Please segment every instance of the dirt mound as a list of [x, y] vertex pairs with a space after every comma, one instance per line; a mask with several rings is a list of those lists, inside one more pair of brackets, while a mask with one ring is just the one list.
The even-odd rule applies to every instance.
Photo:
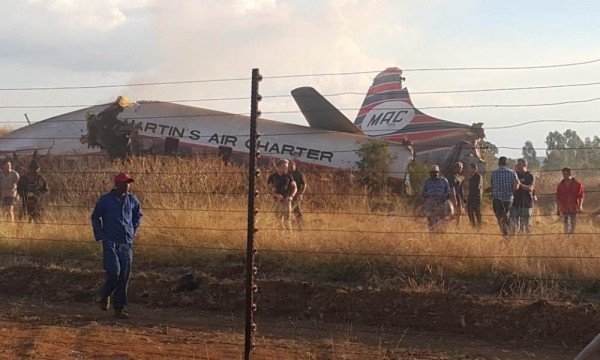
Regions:
[[[524, 341], [535, 340], [560, 340], [566, 343], [579, 343], [595, 336], [600, 330], [600, 314], [594, 306], [563, 303], [552, 304], [547, 302], [523, 303], [482, 300], [476, 296], [390, 290], [357, 289], [280, 280], [259, 282], [258, 317], [287, 317], [290, 321], [305, 320], [351, 324], [378, 325], [385, 331], [391, 331], [395, 328], [410, 328], [423, 331], [443, 331], [474, 336], [480, 338]], [[170, 270], [165, 272], [137, 273], [132, 280], [130, 289], [131, 303], [143, 304], [160, 307], [190, 307], [196, 309], [242, 314], [245, 294], [242, 281], [219, 280], [203, 275], [195, 275], [192, 280], [187, 275], [187, 280], [199, 285], [199, 289], [192, 291], [178, 291], [181, 275], [188, 271]], [[103, 272], [77, 268], [16, 266], [0, 269], [0, 293], [16, 296], [29, 296], [67, 302], [88, 302], [92, 300], [103, 279]]]

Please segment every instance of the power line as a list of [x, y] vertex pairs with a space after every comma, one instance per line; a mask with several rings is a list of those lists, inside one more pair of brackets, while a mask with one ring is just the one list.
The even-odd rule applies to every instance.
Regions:
[[[530, 86], [495, 88], [462, 89], [427, 91], [418, 91], [410, 92], [410, 95], [449, 94], [456, 93], [500, 92], [507, 91], [518, 91], [546, 89], [580, 87], [600, 85], [600, 81], [596, 82], [592, 82]], [[113, 103], [105, 103], [101, 104], [67, 104], [59, 105], [55, 104], [41, 105], [0, 105], [0, 109], [32, 109], [57, 108], [90, 107], [108, 105]], [[238, 101], [240, 100], [249, 101], [249, 96], [239, 96], [237, 97], [226, 97], [210, 98], [188, 99], [160, 100], [160, 102], [182, 103], [199, 102], [224, 101]], [[367, 96], [367, 92], [353, 91], [342, 92], [319, 94], [309, 94], [297, 95], [294, 97], [308, 98], [333, 97], [349, 95], [354, 95]], [[262, 96], [263, 99], [272, 98], [291, 98], [292, 94], [275, 94], [273, 95], [266, 95]]]
[[529, 125], [533, 124], [544, 123], [564, 123], [577, 124], [596, 123], [600, 123], [600, 120], [531, 120], [533, 121], [528, 121], [516, 124], [500, 126], [486, 127], [485, 130], [509, 129]]
[[[543, 65], [521, 66], [493, 67], [444, 67], [422, 68], [412, 68], [402, 69], [402, 72], [414, 72], [437, 71], [469, 71], [506, 70], [544, 69], [577, 66], [591, 64], [600, 62], [600, 58], [586, 61], [558, 64]], [[302, 74], [265, 76], [265, 79], [274, 79], [297, 78], [305, 77], [328, 76], [360, 75], [363, 74], [374, 74], [381, 73], [381, 70], [372, 70], [370, 71], [340, 72], [324, 73]]]
[[136, 83], [131, 83], [127, 84], [123, 83], [117, 84], [82, 85], [74, 86], [50, 86], [28, 87], [12, 87], [0, 88], [0, 91], [36, 91], [59, 90], [70, 90], [93, 89], [105, 88], [128, 87], [154, 86], [163, 85], [189, 84], [202, 83], [236, 82], [237, 81], [247, 81], [251, 79], [247, 77], [240, 77], [236, 78], [229, 78], [209, 79], [193, 80], [171, 81]]
[[[600, 97], [596, 97], [592, 98], [572, 100], [556, 102], [542, 103], [514, 104], [478, 104], [456, 105], [432, 106], [421, 106], [415, 109], [421, 110], [442, 109], [465, 109], [488, 108], [510, 108], [533, 107], [558, 106], [562, 105], [577, 104], [593, 102], [600, 100]], [[284, 111], [263, 111], [262, 115], [271, 114], [284, 114], [303, 113], [303, 111], [297, 110], [291, 110], [287, 111], [283, 110]], [[191, 115], [201, 117], [206, 116], [242, 115], [248, 116], [248, 113], [242, 113], [230, 114], [226, 113], [223, 114]], [[331, 112], [331, 109], [326, 109], [304, 110], [305, 113]], [[339, 108], [340, 111], [358, 111], [362, 108]], [[378, 110], [396, 110], [396, 108], [378, 108]], [[64, 107], [62, 106], [53, 106], [51, 105], [47, 107]], [[48, 106], [41, 105], [42, 109], [43, 108]], [[73, 106], [65, 106], [68, 107], [75, 107]]]
[[[421, 106], [415, 109], [419, 110], [442, 109], [465, 109], [488, 108], [511, 108], [534, 107], [556, 106], [574, 104], [588, 103], [600, 100], [600, 97], [595, 97], [593, 98], [572, 100], [556, 102], [542, 103], [511, 104], [479, 104], [457, 105], [431, 106]], [[304, 112], [299, 110], [265, 111], [261, 114], [282, 114], [305, 113], [311, 113], [330, 112], [332, 109], [315, 109], [313, 110], [305, 110]], [[340, 111], [360, 111], [362, 108], [339, 108]], [[382, 107], [377, 110], [397, 110], [397, 108], [389, 108]]]
[[[252, 79], [248, 77], [237, 77], [233, 78], [222, 78], [191, 80], [169, 81], [141, 82], [133, 83], [106, 84], [84, 85], [72, 86], [42, 86], [20, 87], [10, 87], [0, 88], [0, 91], [32, 91], [65, 90], [94, 89], [103, 88], [128, 87], [153, 86], [185, 84], [248, 81]], [[403, 69], [402, 72], [446, 71], [487, 70], [511, 70], [542, 69], [568, 67], [586, 65], [600, 62], [600, 59], [593, 59], [584, 61], [558, 64], [523, 66], [491, 67], [453, 67], [413, 68]], [[367, 71], [342, 72], [326, 73], [296, 74], [266, 76], [265, 79], [276, 79], [297, 78], [323, 76], [338, 76], [368, 74], [373, 74], [383, 72], [380, 70], [371, 70]]]

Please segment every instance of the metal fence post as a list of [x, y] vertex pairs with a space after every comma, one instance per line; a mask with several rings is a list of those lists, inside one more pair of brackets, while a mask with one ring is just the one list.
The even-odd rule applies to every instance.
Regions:
[[258, 174], [256, 163], [258, 155], [256, 146], [258, 137], [257, 126], [257, 119], [260, 114], [258, 107], [258, 103], [261, 98], [258, 92], [258, 85], [262, 78], [258, 69], [252, 69], [251, 98], [250, 127], [249, 157], [248, 168], [248, 183], [249, 187], [248, 194], [248, 209], [246, 265], [246, 275], [245, 284], [246, 288], [245, 321], [245, 338], [244, 359], [249, 360], [254, 346], [254, 337], [256, 330], [256, 324], [254, 320], [254, 314], [256, 307], [254, 296], [258, 288], [254, 281], [254, 276], [257, 271], [254, 258], [256, 251], [254, 244], [254, 236], [257, 230], [255, 226], [255, 217], [257, 213], [255, 206], [255, 200], [257, 193], [255, 186], [255, 181]]

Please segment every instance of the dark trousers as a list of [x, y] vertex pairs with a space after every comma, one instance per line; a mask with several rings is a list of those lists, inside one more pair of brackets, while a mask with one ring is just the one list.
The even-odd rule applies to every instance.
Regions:
[[493, 210], [498, 222], [501, 231], [504, 236], [508, 236], [510, 232], [510, 227], [509, 212], [512, 202], [513, 201], [503, 201], [499, 199], [493, 199]]
[[105, 284], [102, 290], [102, 297], [113, 296], [113, 305], [115, 310], [123, 309], [127, 304], [127, 289], [130, 276], [133, 251], [131, 244], [118, 243], [106, 240], [103, 240], [103, 265], [106, 272], [106, 279]]
[[297, 199], [295, 198], [292, 202], [292, 209], [295, 219], [300, 227], [301, 229], [303, 226], [303, 218], [301, 206], [301, 202]]
[[469, 199], [467, 203], [467, 211], [470, 222], [473, 227], [480, 228], [482, 225], [481, 199]]
[[20, 215], [21, 219], [27, 216], [30, 222], [35, 221], [41, 221], [41, 214], [40, 199], [35, 196], [22, 196], [22, 209]]
[[575, 233], [576, 226], [577, 220], [577, 214], [575, 213], [563, 213], [564, 231], [567, 234], [571, 234]]

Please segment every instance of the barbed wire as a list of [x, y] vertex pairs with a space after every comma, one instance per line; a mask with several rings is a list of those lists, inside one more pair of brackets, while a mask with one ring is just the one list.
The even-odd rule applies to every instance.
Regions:
[[[234, 196], [247, 195], [247, 192], [221, 192], [217, 191], [213, 192], [197, 191], [162, 190], [136, 190], [131, 192], [134, 194], [191, 194], [203, 196], [211, 196], [215, 195], [224, 196]], [[303, 194], [309, 196], [336, 196], [359, 197], [389, 197], [394, 196], [389, 194], [373, 194], [365, 193], [361, 194], [349, 193], [333, 193], [310, 192]], [[108, 189], [79, 189], [60, 188], [56, 189], [50, 189], [51, 192], [60, 193], [68, 193], [75, 192], [101, 194], [106, 193]], [[535, 196], [556, 196], [555, 192], [551, 193], [536, 193]], [[598, 193], [600, 190], [587, 190], [586, 193]], [[266, 195], [270, 196], [270, 193]]]
[[[384, 253], [368, 252], [292, 249], [260, 248], [260, 252], [318, 255], [349, 256], [380, 257], [415, 258], [440, 258], [463, 259], [552, 259], [589, 260], [600, 259], [600, 255], [546, 255], [542, 254], [532, 255], [507, 255], [493, 254], [482, 255], [419, 253]], [[560, 233], [549, 233], [507, 236], [496, 233], [477, 233], [449, 232], [433, 234], [426, 231], [403, 232], [399, 231], [357, 231], [337, 229], [326, 229], [325, 231], [335, 232], [358, 233], [392, 234], [403, 235], [410, 234], [414, 235], [453, 236], [457, 235], [480, 236], [493, 236], [511, 238], [532, 238], [538, 236], [547, 236], [568, 235]], [[200, 250], [244, 251], [246, 249], [240, 248], [233, 248], [197, 245], [169, 244], [159, 244], [137, 243], [134, 246], [165, 248], [195, 249]], [[0, 239], [10, 240], [11, 239], [16, 240], [65, 243], [78, 243], [89, 244], [95, 241], [74, 240], [58, 238], [44, 238], [8, 236], [0, 236]], [[261, 229], [258, 231], [270, 231], [287, 232], [283, 229]], [[321, 229], [302, 229], [303, 233], [323, 230]], [[193, 227], [181, 227], [180, 229], [198, 230], [203, 228]], [[600, 233], [577, 233], [573, 235], [599, 235]], [[247, 229], [223, 229], [223, 231], [247, 231]], [[91, 227], [91, 224], [61, 224], [64, 225], [78, 225]], [[215, 231], [211, 227], [209, 231]]]
[[[171, 175], [179, 177], [191, 177], [199, 175], [242, 175], [246, 176], [249, 173], [245, 170], [225, 171], [219, 170], [211, 171], [190, 172], [160, 171], [155, 172], [143, 171], [128, 171], [128, 174], [138, 176], [142, 178], [146, 176], [165, 175]], [[72, 170], [66, 171], [50, 169], [51, 170], [44, 170], [42, 174], [56, 174], [87, 175], [108, 175], [111, 177], [120, 170], [93, 171], [83, 170]], [[358, 174], [359, 170], [347, 168], [349, 169], [337, 168], [339, 169], [321, 170], [313, 170], [311, 169], [301, 170], [301, 174], [321, 174], [338, 175], [346, 173], [351, 174]], [[369, 173], [378, 174], [403, 174], [407, 173], [414, 174], [429, 174], [430, 170], [408, 170], [406, 171], [372, 171]], [[532, 169], [527, 171], [533, 173], [561, 173], [562, 169], [543, 169]], [[577, 172], [600, 171], [600, 168], [569, 168], [573, 172]], [[271, 170], [268, 174], [274, 174], [276, 170]], [[262, 172], [267, 172], [267, 169], [261, 168]], [[50, 159], [55, 155], [49, 155]], [[37, 156], [44, 157], [45, 155], [39, 155]], [[12, 160], [9, 156], [8, 160]]]
[[[426, 140], [420, 140], [404, 142], [389, 140], [382, 136], [382, 140], [386, 141], [385, 143], [372, 145], [373, 148], [382, 147], [412, 147], [416, 149], [421, 148], [433, 148], [438, 147], [453, 148], [458, 146], [463, 149], [479, 149], [483, 150], [492, 149], [509, 149], [522, 150], [524, 147], [512, 147], [492, 144], [488, 145], [458, 144], [449, 144], [446, 142], [433, 142]], [[0, 140], [81, 140], [82, 136], [42, 136], [38, 137], [26, 136], [8, 136], [0, 138]], [[261, 133], [258, 135], [262, 138], [285, 136], [297, 136], [323, 134], [341, 134], [339, 132], [324, 130], [319, 131], [286, 133]], [[530, 149], [540, 151], [586, 150], [600, 150], [600, 146], [589, 146], [583, 145], [574, 147], [567, 146], [553, 149], [534, 147]], [[38, 156], [65, 157], [102, 156], [108, 155], [101, 150], [93, 152], [70, 154], [64, 154], [48, 155], [38, 154]], [[203, 138], [211, 138], [223, 136], [242, 137], [242, 138], [249, 137], [249, 134], [223, 134], [213, 133], [209, 135], [194, 135], [194, 137]], [[356, 152], [357, 148], [345, 150], [329, 150], [327, 151], [335, 153], [346, 152]], [[218, 143], [213, 144], [209, 143], [199, 145], [211, 147], [215, 150], [223, 144]], [[147, 136], [152, 138], [161, 139], [168, 137], [168, 133], [163, 135]], [[537, 122], [544, 122], [548, 121], [557, 122], [567, 122], [570, 120], [537, 120]], [[462, 128], [442, 128], [432, 130], [466, 130]], [[389, 136], [409, 136], [411, 133], [399, 133], [397, 134], [389, 134]], [[579, 123], [593, 123], [600, 122], [600, 120], [583, 120]], [[283, 155], [283, 154], [266, 151], [266, 155]], [[259, 144], [258, 146], [260, 150], [269, 145]], [[511, 128], [515, 125], [509, 125], [505, 128]], [[506, 127], [497, 127], [494, 129], [500, 129]], [[360, 136], [355, 134], [349, 134], [347, 135]], [[292, 126], [298, 126], [293, 124], [288, 124]], [[36, 149], [42, 151], [44, 148]], [[188, 142], [190, 145], [195, 143]], [[30, 151], [37, 150], [32, 148]], [[367, 135], [368, 139], [372, 137]]]
[[[397, 213], [396, 211], [384, 212], [371, 212], [339, 211], [317, 210], [308, 211], [302, 210], [302, 214], [329, 215], [364, 216], [373, 217], [396, 218], [413, 218], [422, 219], [426, 216], [415, 214]], [[246, 214], [248, 210], [224, 209], [220, 208], [212, 209], [205, 208], [183, 207], [178, 208], [174, 207], [144, 207], [143, 212], [162, 211], [174, 211], [197, 212], [237, 213]], [[43, 204], [39, 206], [59, 209], [63, 208], [67, 209], [71, 208], [93, 210], [94, 204], [86, 205], [62, 204]], [[533, 218], [542, 217], [552, 217], [559, 216], [552, 212], [547, 213], [535, 213], [529, 216]], [[600, 214], [582, 211], [576, 214], [580, 216], [596, 216]], [[280, 211], [260, 209], [260, 214], [276, 214]], [[30, 222], [18, 221], [14, 222], [9, 220], [0, 220], [0, 223], [4, 222], [11, 223], [28, 223]], [[482, 213], [482, 217], [495, 217], [496, 215], [492, 213]], [[46, 224], [51, 225], [55, 223], [36, 222], [35, 224]], [[13, 205], [19, 207], [24, 206], [20, 203]]]

